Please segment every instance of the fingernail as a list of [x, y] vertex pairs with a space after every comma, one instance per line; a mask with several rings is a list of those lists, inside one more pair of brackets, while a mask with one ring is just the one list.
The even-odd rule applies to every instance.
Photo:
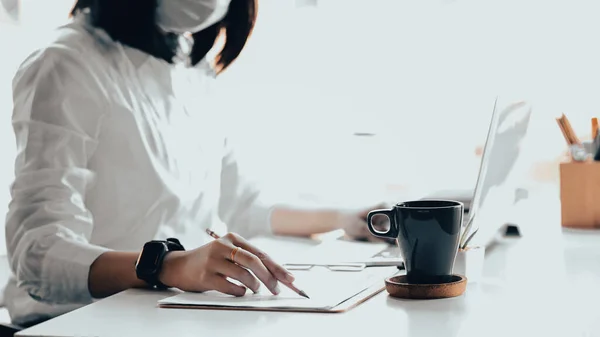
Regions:
[[276, 285], [275, 286], [273, 289], [275, 295], [277, 295], [281, 292], [279, 287], [280, 286]]
[[287, 274], [286, 272], [286, 279], [288, 282], [292, 282], [296, 279], [295, 278], [292, 274], [288, 272]]

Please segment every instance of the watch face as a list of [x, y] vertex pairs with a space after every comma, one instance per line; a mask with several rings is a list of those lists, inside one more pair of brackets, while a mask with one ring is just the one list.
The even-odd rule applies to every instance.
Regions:
[[139, 255], [138, 260], [136, 264], [136, 269], [138, 273], [146, 274], [146, 275], [155, 273], [158, 271], [160, 260], [167, 250], [166, 245], [162, 242], [149, 242], [145, 244], [141, 254]]

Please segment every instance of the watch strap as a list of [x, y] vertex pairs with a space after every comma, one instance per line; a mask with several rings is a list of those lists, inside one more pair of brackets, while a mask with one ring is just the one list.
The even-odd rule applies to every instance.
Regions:
[[167, 238], [165, 241], [167, 245], [168, 249], [168, 252], [175, 251], [185, 251], [185, 249], [178, 239], [174, 238]]
[[[165, 243], [167, 248], [165, 252], [164, 252], [158, 257], [157, 264], [156, 274], [142, 279], [146, 282], [151, 286], [156, 289], [164, 290], [169, 288], [168, 286], [159, 281], [158, 276], [160, 273], [164, 259], [169, 252], [176, 251], [185, 251], [185, 249], [178, 239], [174, 238], [169, 238], [163, 241], [159, 241]], [[157, 240], [153, 240], [156, 242]]]

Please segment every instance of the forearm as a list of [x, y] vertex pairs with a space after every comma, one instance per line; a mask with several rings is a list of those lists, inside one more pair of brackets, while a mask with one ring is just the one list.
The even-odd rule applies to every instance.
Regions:
[[92, 297], [97, 298], [101, 298], [106, 297], [127, 289], [134, 288], [139, 288], [147, 286], [145, 282], [137, 278], [135, 268], [136, 261], [139, 254], [135, 252], [116, 252], [112, 251], [104, 253], [97, 258], [90, 267], [88, 285]]
[[329, 210], [306, 210], [287, 208], [278, 208], [272, 211], [271, 220], [271, 225], [274, 233], [278, 235], [305, 236], [333, 231], [341, 228], [340, 215], [339, 211]]

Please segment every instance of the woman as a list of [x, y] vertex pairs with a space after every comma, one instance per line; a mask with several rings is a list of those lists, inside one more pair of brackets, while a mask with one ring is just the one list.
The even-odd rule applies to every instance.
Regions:
[[[114, 293], [133, 287], [175, 287], [188, 291], [215, 290], [237, 296], [258, 288], [261, 282], [274, 294], [279, 292], [278, 283], [289, 284], [294, 277], [243, 238], [259, 234], [308, 235], [342, 228], [351, 234], [367, 237], [363, 214], [346, 214], [334, 211], [301, 211], [260, 204], [256, 188], [241, 179], [231, 147], [222, 133], [226, 126], [219, 122], [219, 106], [209, 104], [208, 89], [213, 78], [237, 58], [253, 28], [256, 17], [256, 0], [79, 0], [73, 11], [74, 20], [57, 31], [57, 37], [46, 47], [33, 53], [21, 66], [13, 82], [14, 100], [13, 122], [18, 146], [15, 179], [7, 222], [7, 241], [13, 277], [5, 290], [6, 303], [14, 323], [27, 325], [50, 318]], [[204, 231], [222, 221], [233, 233], [213, 241]], [[225, 43], [218, 49], [218, 33], [224, 33]], [[212, 49], [218, 50], [214, 59], [208, 56]], [[182, 241], [165, 241], [173, 236]], [[242, 287], [226, 278], [240, 281]]]

